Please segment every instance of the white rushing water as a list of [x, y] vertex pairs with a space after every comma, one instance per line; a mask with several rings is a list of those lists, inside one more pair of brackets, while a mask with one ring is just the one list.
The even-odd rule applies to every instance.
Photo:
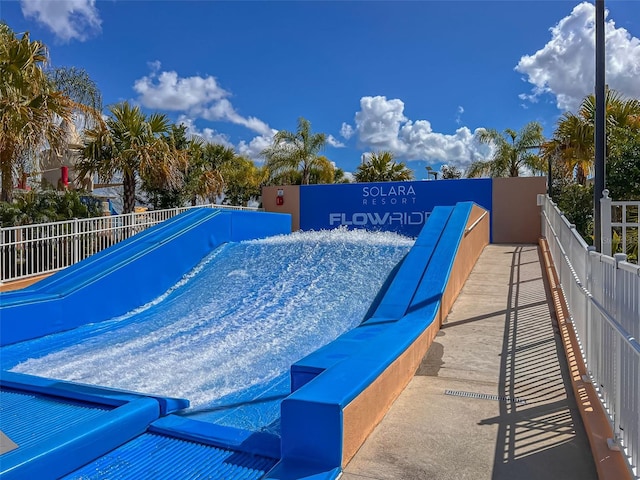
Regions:
[[60, 379], [119, 388], [152, 394], [188, 398], [193, 409], [207, 407], [218, 399], [272, 380], [286, 372], [291, 364], [360, 323], [388, 275], [413, 245], [414, 240], [391, 233], [341, 230], [297, 233], [260, 240], [229, 244], [217, 249], [183, 280], [159, 299], [120, 318], [39, 339], [2, 350], [13, 371]]

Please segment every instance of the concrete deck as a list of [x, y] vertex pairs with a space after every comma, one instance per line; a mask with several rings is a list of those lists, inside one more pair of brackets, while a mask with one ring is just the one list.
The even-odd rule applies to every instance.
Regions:
[[342, 480], [516, 479], [521, 480], [545, 479], [586, 480], [598, 478], [587, 438], [575, 401], [547, 284], [543, 276], [540, 253], [536, 245], [490, 245], [483, 252], [447, 319], [411, 382], [344, 471]]

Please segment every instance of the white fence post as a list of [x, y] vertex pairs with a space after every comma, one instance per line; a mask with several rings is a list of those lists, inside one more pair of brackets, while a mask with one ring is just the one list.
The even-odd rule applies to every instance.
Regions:
[[[591, 367], [588, 360], [594, 356], [594, 343], [593, 338], [594, 332], [593, 315], [590, 298], [584, 294], [583, 298], [585, 303], [584, 311], [585, 319], [585, 333], [586, 338], [583, 344], [583, 346], [585, 357], [585, 362], [587, 366], [587, 374], [591, 377]], [[585, 288], [590, 292], [592, 291], [592, 257], [597, 254], [595, 246], [589, 246], [586, 251], [585, 262], [585, 277], [583, 280]]]
[[627, 255], [623, 253], [617, 253], [614, 255], [615, 263], [615, 268], [613, 277], [614, 285], [612, 291], [614, 298], [612, 303], [614, 309], [613, 314], [614, 318], [620, 318], [620, 313], [625, 310], [621, 306], [625, 296], [623, 289], [625, 285], [624, 280], [619, 276], [624, 273], [620, 269], [620, 262], [625, 262], [627, 259]]
[[[615, 443], [619, 442], [621, 421], [620, 417], [621, 413], [621, 404], [623, 393], [621, 389], [625, 387], [623, 384], [624, 380], [621, 375], [623, 358], [622, 356], [623, 344], [623, 338], [617, 334], [615, 344], [616, 349], [615, 364], [615, 394], [613, 405], [614, 439]], [[619, 263], [626, 261], [627, 255], [622, 253], [617, 253], [614, 256], [616, 262], [614, 274], [614, 281], [615, 283], [613, 291], [617, 301], [614, 302], [615, 308], [614, 317], [619, 319], [619, 312], [624, 311], [620, 307], [619, 302], [623, 299], [624, 295], [619, 291], [624, 287], [624, 283], [619, 277], [620, 271]]]
[[77, 218], [74, 218], [71, 226], [72, 230], [71, 235], [72, 233], [72, 264], [78, 263], [79, 259], [79, 223]]
[[609, 192], [606, 188], [602, 193], [602, 197], [600, 200], [601, 224], [601, 252], [606, 255], [611, 256], [612, 252], [612, 237], [611, 214], [611, 204], [612, 200], [609, 196]]

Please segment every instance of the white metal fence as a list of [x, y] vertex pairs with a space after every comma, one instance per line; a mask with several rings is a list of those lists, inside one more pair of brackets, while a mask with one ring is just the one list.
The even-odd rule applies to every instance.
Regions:
[[634, 263], [639, 263], [638, 247], [639, 243], [640, 219], [639, 220], [640, 206], [640, 201], [613, 201], [609, 196], [608, 190], [604, 190], [601, 200], [601, 225], [602, 253], [609, 255], [613, 253], [625, 253], [630, 254], [630, 261]]
[[640, 266], [627, 262], [625, 254], [617, 254], [613, 257], [596, 252], [593, 248], [588, 246], [548, 196], [541, 196], [542, 214], [542, 232], [548, 242], [581, 347], [593, 384], [597, 389], [616, 436], [612, 444], [620, 447], [625, 454], [633, 472], [637, 477], [640, 458], [640, 340]]
[[0, 228], [0, 283], [26, 278], [56, 271], [78, 262], [104, 249], [191, 208], [219, 208], [239, 210], [259, 210], [255, 208], [220, 205], [204, 205], [195, 207], [186, 207], [109, 216], [80, 219], [41, 224]]

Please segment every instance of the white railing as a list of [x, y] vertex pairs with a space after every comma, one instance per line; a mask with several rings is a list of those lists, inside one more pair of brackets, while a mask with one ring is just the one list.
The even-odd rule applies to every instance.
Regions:
[[191, 208], [217, 208], [239, 210], [259, 210], [255, 208], [220, 205], [203, 205], [194, 207], [187, 207], [131, 213], [113, 216], [98, 217], [41, 224], [0, 228], [0, 283], [27, 278], [53, 272], [69, 266], [113, 245]]
[[624, 452], [633, 474], [637, 477], [640, 458], [640, 343], [640, 266], [627, 262], [625, 254], [617, 254], [613, 257], [596, 252], [593, 247], [589, 247], [548, 196], [541, 196], [542, 214], [542, 232], [548, 243], [581, 348], [592, 381], [608, 414], [616, 438], [610, 440], [610, 447], [618, 447]]
[[638, 248], [640, 225], [639, 212], [640, 214], [640, 201], [613, 201], [609, 196], [608, 190], [604, 190], [600, 205], [601, 211], [601, 223], [602, 253], [610, 256], [612, 253], [613, 245], [616, 244], [615, 253], [619, 252], [624, 253], [634, 252], [635, 259], [631, 260], [634, 263], [638, 263]]

